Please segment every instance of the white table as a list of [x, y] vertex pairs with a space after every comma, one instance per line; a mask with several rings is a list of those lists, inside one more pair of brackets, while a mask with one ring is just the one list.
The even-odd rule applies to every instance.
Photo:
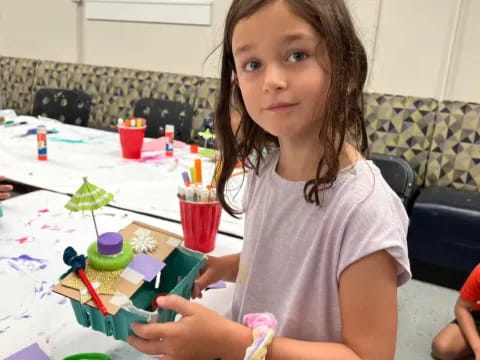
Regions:
[[[28, 124], [8, 127], [0, 125], [0, 174], [19, 182], [66, 194], [72, 194], [81, 186], [83, 177], [87, 176], [89, 181], [113, 193], [115, 198], [111, 204], [128, 210], [137, 211], [176, 220], [180, 220], [177, 196], [178, 185], [182, 184], [181, 172], [193, 166], [194, 159], [200, 155], [190, 154], [187, 148], [175, 150], [175, 154], [179, 161], [176, 166], [173, 159], [166, 159], [161, 152], [143, 153], [141, 160], [127, 160], [122, 158], [118, 133], [64, 124], [55, 120], [44, 118], [39, 119], [28, 116], [20, 116], [14, 120], [18, 123], [25, 121]], [[59, 133], [48, 135], [48, 161], [38, 161], [36, 135], [21, 137], [28, 129], [38, 126], [43, 123], [49, 129], [55, 128]], [[238, 220], [223, 212], [220, 231], [239, 236], [243, 236], [243, 220]], [[237, 206], [241, 206], [242, 188], [242, 176], [232, 177], [230, 186], [232, 198]], [[203, 174], [204, 182], [212, 178], [214, 163], [203, 158]]]
[[[0, 310], [0, 355], [1, 359], [26, 347], [35, 342], [53, 359], [62, 359], [66, 356], [81, 352], [99, 352], [106, 353], [116, 360], [131, 359], [150, 359], [150, 357], [139, 353], [126, 343], [79, 325], [76, 321], [70, 303], [65, 298], [50, 291], [54, 283], [67, 268], [62, 261], [63, 250], [68, 246], [72, 246], [80, 253], [85, 253], [88, 246], [95, 238], [95, 231], [90, 214], [71, 213], [62, 206], [69, 200], [68, 196], [41, 190], [3, 201], [4, 217], [0, 219], [0, 287], [1, 291]], [[111, 208], [105, 207], [96, 212], [97, 223], [100, 232], [117, 231], [136, 220], [182, 235], [181, 225], [174, 223]], [[200, 302], [222, 314], [228, 313], [235, 285], [229, 284], [226, 289], [208, 291]], [[216, 248], [212, 254], [221, 255], [240, 252], [242, 244], [242, 240], [218, 234]], [[37, 260], [20, 260], [28, 256]]]

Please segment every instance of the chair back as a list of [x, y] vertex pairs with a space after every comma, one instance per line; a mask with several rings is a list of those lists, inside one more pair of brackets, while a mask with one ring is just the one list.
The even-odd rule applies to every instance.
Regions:
[[406, 208], [409, 208], [416, 189], [415, 180], [415, 175], [414, 171], [408, 162], [404, 159], [399, 157], [375, 153], [371, 153], [371, 159], [380, 170], [383, 176], [386, 181], [394, 191], [401, 199]]
[[194, 110], [191, 104], [168, 100], [147, 98], [142, 98], [135, 103], [134, 112], [135, 117], [145, 118], [147, 120], [146, 137], [155, 138], [164, 136], [165, 125], [169, 124], [174, 125], [175, 129], [175, 139], [188, 143], [191, 139], [192, 121]]
[[58, 120], [68, 124], [77, 125], [87, 127], [92, 101], [91, 96], [80, 90], [61, 89], [49, 88], [43, 88], [38, 90], [35, 95], [33, 113], [34, 116], [44, 116]]

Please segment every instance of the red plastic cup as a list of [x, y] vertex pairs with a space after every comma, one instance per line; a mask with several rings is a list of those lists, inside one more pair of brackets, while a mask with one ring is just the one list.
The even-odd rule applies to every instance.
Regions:
[[220, 222], [221, 214], [222, 209], [219, 202], [201, 203], [203, 202], [195, 202], [180, 200], [180, 208], [181, 220], [184, 236], [184, 246], [187, 248], [205, 253], [212, 251], [215, 247], [215, 241]]
[[127, 159], [138, 159], [141, 157], [141, 153], [145, 132], [146, 127], [134, 127], [118, 126], [118, 130], [120, 135], [120, 140], [122, 151], [122, 156]]

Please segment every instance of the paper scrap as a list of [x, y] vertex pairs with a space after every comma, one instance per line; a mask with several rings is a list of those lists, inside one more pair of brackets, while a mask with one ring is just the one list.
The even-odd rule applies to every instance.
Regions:
[[121, 277], [127, 280], [133, 284], [135, 285], [142, 281], [144, 279], [144, 275], [141, 273], [129, 267], [128, 267], [124, 269], [125, 270], [121, 273]]
[[208, 286], [207, 286], [206, 290], [215, 289], [227, 288], [226, 287], [226, 283], [223, 281], [218, 281], [218, 282], [211, 284]]
[[[159, 138], [151, 141], [145, 142], [144, 143], [142, 147], [142, 152], [144, 152], [165, 151], [166, 145], [166, 137], [161, 137]], [[185, 148], [186, 144], [185, 143], [180, 141], [174, 140], [174, 149], [178, 149]]]
[[167, 244], [172, 246], [176, 248], [177, 247], [181, 244], [182, 241], [181, 240], [176, 238], [171, 237], [167, 240]]
[[119, 292], [117, 292], [110, 300], [111, 303], [119, 307], [121, 307], [129, 303], [130, 301], [129, 297]]
[[151, 256], [142, 253], [138, 253], [133, 259], [128, 266], [128, 268], [132, 269], [144, 275], [144, 281], [152, 281], [159, 272], [165, 267], [165, 263]]
[[50, 359], [42, 350], [37, 343], [35, 343], [14, 354], [4, 359], [5, 360], [50, 360]]

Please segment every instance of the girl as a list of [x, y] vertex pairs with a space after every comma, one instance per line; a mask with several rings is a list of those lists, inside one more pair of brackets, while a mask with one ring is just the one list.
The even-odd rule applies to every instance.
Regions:
[[[257, 154], [255, 163], [246, 161], [250, 169], [243, 201], [245, 216], [244, 246], [241, 254], [209, 259], [193, 290], [194, 298], [209, 284], [219, 280], [237, 281], [230, 320], [225, 319], [209, 309], [177, 297], [162, 297], [158, 306], [180, 312], [184, 317], [177, 323], [134, 325], [130, 343], [142, 351], [152, 354], [165, 354], [163, 359], [260, 359], [266, 355], [267, 360], [288, 359], [394, 359], [397, 319], [397, 287], [410, 278], [406, 243], [407, 217], [401, 202], [388, 186], [375, 166], [362, 156], [368, 146], [363, 116], [362, 92], [367, 70], [366, 57], [343, 0], [233, 0], [226, 21], [223, 47], [220, 98], [217, 109], [216, 128], [222, 164], [217, 185], [217, 193], [224, 208], [231, 214], [237, 214], [224, 195], [225, 186], [237, 160]], [[231, 97], [241, 116], [238, 130], [233, 132], [230, 122]]]

